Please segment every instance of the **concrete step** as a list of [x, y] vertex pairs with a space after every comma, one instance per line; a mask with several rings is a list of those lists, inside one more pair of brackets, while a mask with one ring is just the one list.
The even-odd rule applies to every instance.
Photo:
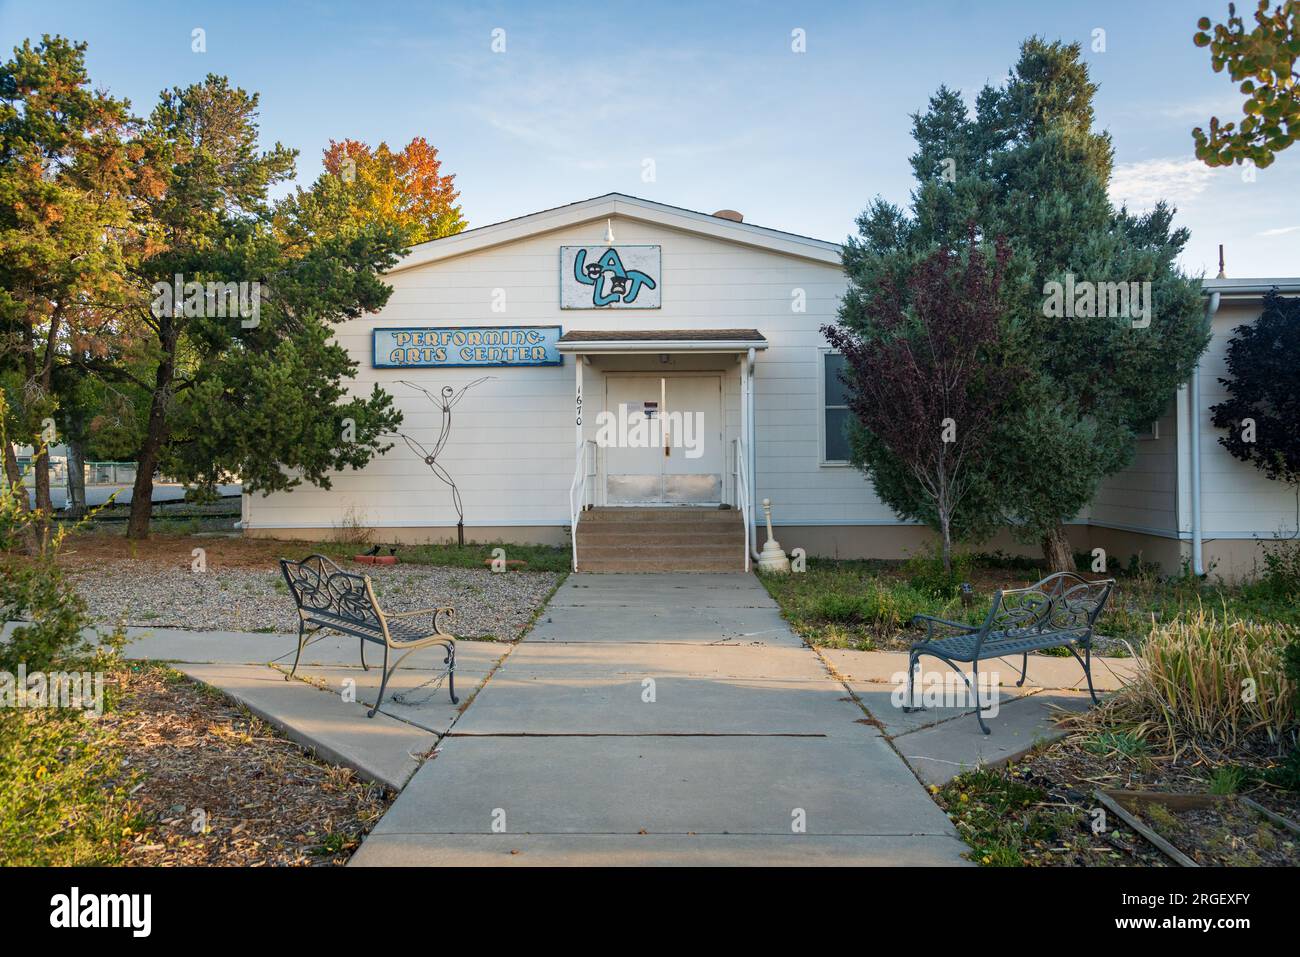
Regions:
[[742, 542], [718, 545], [652, 545], [636, 544], [614, 545], [590, 545], [584, 548], [583, 543], [579, 541], [578, 556], [581, 563], [584, 558], [593, 560], [612, 559], [635, 559], [643, 557], [649, 560], [659, 560], [663, 561], [701, 559], [705, 560], [734, 558], [739, 562], [743, 557]]
[[578, 527], [578, 547], [602, 545], [675, 545], [743, 546], [743, 532], [738, 529], [712, 530], [679, 529], [656, 526], [620, 526], [584, 528]]
[[743, 571], [743, 517], [736, 509], [697, 508], [610, 507], [590, 510], [583, 514], [577, 529], [579, 571], [608, 572]]
[[614, 559], [592, 560], [584, 558], [580, 552], [578, 570], [583, 573], [640, 573], [703, 572], [743, 572], [743, 559], [738, 556], [731, 559], [713, 559], [705, 560], [696, 558], [663, 560], [643, 558], [637, 559]]
[[591, 509], [582, 513], [578, 528], [585, 524], [618, 523], [641, 523], [702, 525], [707, 524], [740, 525], [743, 520], [739, 511], [734, 509], [680, 507], [674, 508], [609, 507]]

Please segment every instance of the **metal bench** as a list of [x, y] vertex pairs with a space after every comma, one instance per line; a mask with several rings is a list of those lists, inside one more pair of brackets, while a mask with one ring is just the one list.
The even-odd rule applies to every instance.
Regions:
[[[1094, 626], [1115, 584], [1113, 579], [1090, 581], [1074, 573], [1058, 572], [1027, 588], [1000, 590], [995, 594], [991, 608], [982, 625], [970, 625], [922, 614], [911, 619], [914, 625], [926, 625], [926, 638], [911, 645], [904, 712], [926, 710], [914, 705], [914, 678], [919, 656], [928, 655], [941, 659], [960, 673], [971, 691], [975, 715], [984, 734], [991, 733], [983, 720], [977, 685], [979, 661], [1017, 654], [1023, 655], [1018, 688], [1026, 681], [1028, 652], [1050, 648], [1065, 647], [1083, 667], [1092, 701], [1099, 703], [1092, 683], [1090, 657]], [[956, 663], [972, 663], [972, 672], [968, 676]], [[939, 628], [952, 634], [936, 637]]]
[[[280, 559], [280, 568], [299, 613], [298, 646], [293, 667], [286, 680], [294, 677], [304, 648], [310, 641], [307, 636], [328, 630], [357, 637], [360, 642], [361, 663], [364, 669], [370, 670], [365, 658], [365, 642], [383, 645], [383, 676], [377, 698], [367, 716], [372, 718], [379, 709], [388, 680], [410, 653], [424, 647], [439, 645], [444, 648], [451, 702], [459, 703], [454, 691], [455, 637], [439, 628], [439, 615], [453, 622], [456, 615], [452, 607], [439, 607], [395, 614], [383, 612], [376, 598], [369, 576], [348, 573], [324, 556], [316, 554], [300, 561]], [[390, 650], [402, 653], [389, 668]], [[428, 616], [428, 624], [417, 621], [423, 616]]]

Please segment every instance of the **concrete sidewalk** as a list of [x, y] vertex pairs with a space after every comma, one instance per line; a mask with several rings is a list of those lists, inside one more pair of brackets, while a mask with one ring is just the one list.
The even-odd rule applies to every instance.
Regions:
[[[881, 729], [925, 785], [942, 785], [966, 770], [1008, 762], [1041, 745], [1065, 736], [1055, 722], [1062, 713], [1087, 709], [1092, 704], [1083, 670], [1073, 658], [1030, 655], [1024, 686], [1018, 687], [1020, 659], [991, 659], [981, 663], [980, 672], [996, 681], [999, 692], [997, 713], [984, 716], [992, 734], [983, 735], [969, 705], [958, 707], [932, 707], [906, 714], [900, 707], [907, 666], [907, 653], [822, 649], [819, 654], [859, 701], [880, 723]], [[1099, 695], [1120, 688], [1132, 676], [1136, 665], [1132, 658], [1092, 657], [1093, 685]], [[957, 688], [962, 685], [954, 669], [930, 657], [921, 659], [922, 678], [945, 680]]]
[[[198, 631], [174, 628], [131, 628], [126, 629], [128, 642], [122, 654], [128, 659], [164, 661], [188, 676], [215, 687], [327, 761], [353, 768], [363, 777], [399, 791], [449, 729], [510, 646], [492, 642], [458, 641], [456, 683], [461, 705], [452, 704], [445, 683], [437, 680], [443, 671], [442, 652], [431, 647], [411, 654], [390, 680], [383, 706], [373, 719], [366, 716], [375, 701], [380, 680], [379, 656], [370, 648], [368, 672], [361, 667], [357, 640], [334, 635], [318, 638], [304, 651], [295, 681], [285, 680], [296, 655], [296, 637], [282, 634]], [[20, 623], [9, 623], [0, 628], [1, 639]], [[397, 699], [404, 691], [412, 698], [408, 705]], [[98, 633], [92, 628], [86, 636], [94, 641]]]
[[[458, 643], [457, 706], [449, 701], [438, 649], [416, 651], [392, 678], [380, 713], [369, 719], [381, 676], [376, 655], [361, 669], [356, 639], [327, 635], [306, 648], [294, 682], [285, 680], [297, 646], [293, 635], [130, 628], [126, 657], [159, 660], [222, 690], [318, 754], [402, 792], [350, 862], [359, 865], [963, 864], [964, 845], [922, 785], [942, 784], [965, 769], [1007, 760], [1061, 733], [1053, 722], [1059, 711], [1088, 707], [1081, 670], [1073, 660], [1033, 656], [1024, 688], [1014, 687], [1018, 662], [993, 662], [984, 670], [1000, 674], [999, 713], [986, 718], [994, 734], [984, 737], [967, 709], [938, 707], [905, 715], [895, 693], [906, 655], [808, 648], [789, 628], [757, 578], [741, 574], [570, 575], [519, 645], [466, 641]], [[1117, 689], [1132, 673], [1131, 659], [1094, 659], [1097, 690]], [[927, 670], [947, 668], [926, 659]]]
[[508, 656], [354, 856], [352, 864], [652, 865], [657, 864], [962, 864], [963, 843], [902, 760], [816, 655], [791, 633], [760, 583], [748, 574], [571, 576], [559, 590], [530, 635]]

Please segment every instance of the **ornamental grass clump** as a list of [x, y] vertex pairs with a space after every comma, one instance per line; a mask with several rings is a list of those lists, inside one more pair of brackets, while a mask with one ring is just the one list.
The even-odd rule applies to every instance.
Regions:
[[1165, 624], [1154, 624], [1136, 659], [1137, 671], [1130, 684], [1101, 708], [1094, 719], [1110, 726], [1124, 725], [1160, 750], [1175, 755], [1188, 749], [1201, 754], [1227, 754], [1245, 745], [1247, 740], [1261, 734], [1280, 747], [1288, 742], [1297, 720], [1295, 683], [1284, 665], [1285, 647], [1298, 636], [1294, 626], [1219, 616], [1202, 608]]

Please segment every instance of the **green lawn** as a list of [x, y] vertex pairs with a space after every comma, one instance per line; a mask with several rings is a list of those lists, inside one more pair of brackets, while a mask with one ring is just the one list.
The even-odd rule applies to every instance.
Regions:
[[[924, 557], [903, 562], [810, 559], [805, 573], [785, 576], [760, 575], [785, 617], [802, 637], [816, 645], [863, 650], [903, 650], [920, 635], [908, 624], [915, 614], [929, 614], [972, 623], [982, 622], [996, 589], [1022, 587], [1041, 579], [1046, 573], [1028, 560], [994, 556], [964, 556], [952, 580], [947, 580], [932, 558]], [[1118, 584], [1100, 621], [1097, 634], [1112, 640], [1098, 645], [1108, 653], [1124, 653], [1122, 642], [1139, 644], [1155, 622], [1165, 622], [1203, 607], [1231, 618], [1300, 624], [1300, 597], [1292, 590], [1268, 579], [1236, 586], [1194, 580], [1188, 577], [1162, 579], [1147, 569], [1137, 568], [1130, 572], [1112, 572]], [[976, 597], [970, 608], [964, 607], [955, 587], [959, 581], [971, 581]]]

